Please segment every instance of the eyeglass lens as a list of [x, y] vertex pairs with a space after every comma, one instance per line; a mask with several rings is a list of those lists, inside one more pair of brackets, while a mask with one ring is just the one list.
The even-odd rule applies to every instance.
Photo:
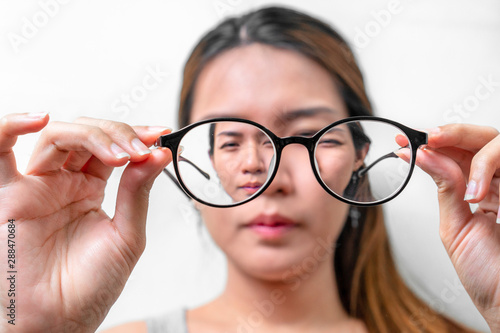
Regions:
[[[218, 206], [232, 205], [249, 199], [260, 194], [275, 171], [277, 151], [273, 140], [260, 128], [248, 123], [231, 121], [222, 121], [202, 124], [193, 128], [185, 134], [179, 144], [184, 148], [177, 161], [178, 172], [182, 182], [192, 195], [203, 202]], [[342, 123], [331, 128], [320, 137], [314, 136], [317, 141], [314, 152], [314, 168], [324, 187], [338, 196], [354, 203], [374, 203], [389, 198], [405, 184], [410, 172], [410, 165], [398, 156], [396, 152], [406, 146], [409, 140], [401, 129], [389, 123], [370, 120], [360, 120]]]

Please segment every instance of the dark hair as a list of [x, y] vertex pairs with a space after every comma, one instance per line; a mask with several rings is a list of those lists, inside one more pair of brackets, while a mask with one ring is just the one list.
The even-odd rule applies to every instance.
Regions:
[[[336, 243], [334, 266], [339, 294], [344, 308], [350, 315], [364, 321], [371, 332], [444, 332], [450, 330], [457, 332], [468, 332], [464, 328], [432, 310], [412, 293], [400, 277], [394, 264], [380, 206], [359, 208], [359, 215], [356, 222], [348, 218]], [[178, 118], [180, 128], [189, 124], [197, 78], [207, 63], [224, 52], [247, 44], [258, 43], [298, 52], [314, 60], [326, 70], [337, 84], [350, 116], [363, 115], [372, 115], [372, 109], [365, 90], [362, 74], [346, 41], [327, 24], [306, 14], [290, 9], [279, 7], [269, 7], [260, 9], [242, 16], [223, 21], [201, 39], [192, 52], [185, 66]]]
[[[228, 19], [220, 24], [213, 30], [206, 34], [196, 47], [187, 63], [182, 90], [178, 121], [180, 128], [188, 124], [192, 103], [195, 83], [200, 72], [209, 61], [225, 51], [241, 46], [253, 43], [259, 43], [281, 48], [297, 51], [315, 60], [328, 70], [339, 85], [341, 94], [345, 102], [350, 115], [372, 115], [371, 107], [364, 90], [364, 86], [361, 74], [350, 49], [344, 39], [328, 25], [309, 16], [290, 9], [271, 7], [249, 13], [241, 17]], [[325, 36], [329, 37], [328, 43], [322, 43]], [[322, 50], [318, 51], [318, 44], [322, 44]], [[353, 80], [354, 76], [361, 80]], [[323, 35], [316, 34], [319, 30]]]

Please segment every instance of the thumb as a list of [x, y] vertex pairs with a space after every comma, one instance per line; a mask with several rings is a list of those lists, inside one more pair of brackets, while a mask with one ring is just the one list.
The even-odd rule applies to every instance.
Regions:
[[122, 175], [118, 191], [115, 213], [113, 220], [120, 235], [130, 248], [134, 249], [142, 253], [145, 246], [145, 229], [150, 190], [156, 178], [172, 159], [171, 153], [169, 149], [155, 149], [146, 160], [135, 163], [129, 163]]
[[473, 216], [469, 204], [464, 201], [466, 186], [466, 182], [461, 168], [453, 159], [446, 155], [435, 150], [427, 149], [427, 150], [418, 150], [416, 163], [420, 168], [432, 177], [438, 188], [438, 196], [440, 216], [440, 232], [442, 240], [449, 253], [453, 253], [453, 249], [450, 248], [454, 241]]

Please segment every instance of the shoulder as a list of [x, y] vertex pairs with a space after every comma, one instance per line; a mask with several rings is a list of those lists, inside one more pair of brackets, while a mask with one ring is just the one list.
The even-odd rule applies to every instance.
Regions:
[[147, 333], [147, 325], [145, 321], [140, 321], [136, 322], [132, 322], [128, 323], [118, 326], [112, 328], [101, 332], [102, 333]]

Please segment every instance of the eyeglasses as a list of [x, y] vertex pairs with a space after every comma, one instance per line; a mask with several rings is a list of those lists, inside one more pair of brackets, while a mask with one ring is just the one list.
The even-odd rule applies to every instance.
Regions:
[[[407, 127], [397, 122], [382, 118], [370, 116], [361, 116], [342, 119], [312, 133], [299, 133], [293, 136], [279, 137], [263, 126], [250, 120], [235, 118], [215, 118], [191, 124], [176, 132], [159, 137], [156, 142], [156, 146], [169, 148], [173, 156], [173, 166], [176, 178], [167, 169], [163, 170], [189, 197], [205, 205], [216, 207], [231, 207], [243, 204], [257, 197], [266, 190], [277, 173], [283, 148], [291, 144], [300, 144], [307, 148], [312, 169], [317, 181], [330, 195], [346, 203], [362, 206], [369, 206], [384, 203], [396, 197], [406, 186], [414, 169], [417, 151], [420, 146], [427, 144], [427, 134]], [[403, 155], [404, 149], [410, 150], [411, 154]], [[410, 161], [402, 157], [410, 155]]]

